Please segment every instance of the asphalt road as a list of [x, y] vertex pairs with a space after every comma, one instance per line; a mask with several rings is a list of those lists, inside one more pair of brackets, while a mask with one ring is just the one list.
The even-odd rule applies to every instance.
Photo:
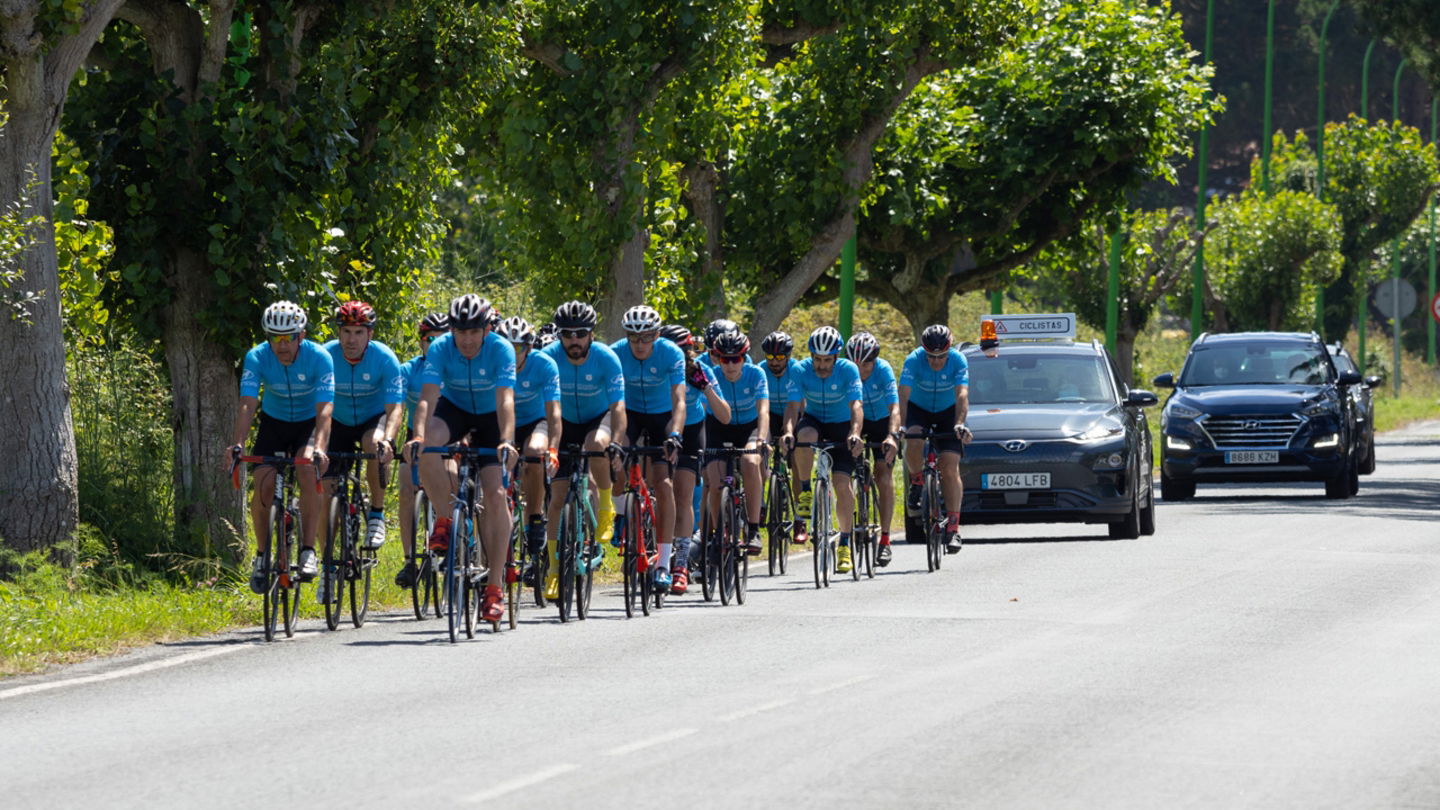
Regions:
[[1085, 527], [975, 527], [963, 552], [927, 575], [921, 548], [899, 545], [895, 563], [874, 580], [814, 591], [806, 556], [785, 579], [754, 578], [749, 605], [724, 608], [688, 596], [648, 619], [625, 620], [614, 593], [598, 594], [594, 619], [564, 626], [533, 609], [518, 630], [451, 646], [440, 624], [387, 615], [361, 629], [329, 633], [310, 625], [295, 640], [266, 645], [252, 631], [176, 644], [0, 685], [0, 807], [135, 807], [609, 807], [1155, 807], [1437, 808], [1440, 799], [1440, 422], [1381, 438], [1378, 470], [1353, 501], [1327, 502], [1319, 485], [1203, 488], [1195, 501], [1160, 505], [1155, 537], [1120, 542]]

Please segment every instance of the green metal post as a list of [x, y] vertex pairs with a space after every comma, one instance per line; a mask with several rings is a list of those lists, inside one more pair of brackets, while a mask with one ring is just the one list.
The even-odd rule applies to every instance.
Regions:
[[[1430, 233], [1428, 256], [1428, 277], [1427, 292], [1424, 304], [1428, 308], [1436, 295], [1436, 271], [1437, 267], [1436, 246], [1436, 198], [1432, 197], [1428, 206]], [[1425, 319], [1427, 336], [1426, 362], [1433, 366], [1436, 362], [1436, 321], [1432, 313], [1427, 312]], [[1440, 127], [1436, 127], [1440, 120], [1436, 115], [1440, 110], [1440, 99], [1432, 99], [1431, 116], [1431, 130], [1432, 144], [1437, 142], [1437, 134], [1440, 134]]]
[[[1192, 340], [1202, 332], [1204, 315], [1203, 296], [1205, 276], [1204, 242], [1197, 248], [1192, 274], [1191, 333]], [[1209, 123], [1202, 125], [1199, 137], [1198, 154], [1197, 202], [1195, 218], [1197, 230], [1203, 231], [1205, 224], [1205, 212], [1207, 200]], [[1207, 0], [1206, 20], [1202, 64], [1209, 65], [1211, 61], [1214, 23], [1214, 0]], [[1205, 97], [1209, 101], [1211, 91], [1207, 89]]]
[[[1355, 359], [1359, 371], [1363, 374], [1367, 367], [1366, 343], [1368, 286], [1366, 282], [1366, 270], [1362, 267], [1357, 267], [1354, 282], [1359, 294], [1356, 311], [1358, 353]], [[1376, 41], [1373, 37], [1367, 47], [1362, 64], [1362, 80], [1361, 117], [1368, 121], [1369, 117], [1368, 95], [1369, 85], [1369, 67]]]
[[1272, 120], [1273, 94], [1274, 30], [1275, 0], [1269, 0], [1267, 16], [1263, 125], [1261, 146], [1262, 152], [1262, 191], [1268, 195], [1270, 191], [1270, 158], [1272, 142], [1271, 124]]
[[991, 314], [998, 315], [1003, 314], [1003, 290], [993, 290], [990, 295]]
[[1119, 309], [1119, 280], [1121, 245], [1121, 234], [1119, 228], [1111, 234], [1110, 241], [1109, 260], [1108, 295], [1106, 307], [1106, 345], [1112, 356], [1117, 349], [1117, 340]]
[[[1322, 25], [1318, 49], [1317, 116], [1316, 152], [1317, 156], [1317, 198], [1324, 202], [1326, 196], [1326, 184], [1324, 143], [1326, 119], [1326, 91], [1325, 66], [1328, 30], [1332, 17], [1339, 6], [1341, 0], [1333, 0]], [[1324, 333], [1325, 290], [1323, 284], [1317, 289], [1316, 302], [1316, 331]]]
[[845, 244], [842, 249], [841, 262], [841, 274], [839, 308], [839, 329], [843, 337], [848, 340], [852, 333], [854, 296], [855, 292], [855, 271], [857, 247], [856, 237], [852, 236]]
[[[1398, 313], [1399, 285], [1401, 271], [1400, 240], [1397, 236], [1392, 242], [1392, 289], [1393, 293], [1392, 306], [1393, 372], [1393, 390], [1396, 397], [1400, 395], [1401, 379], [1401, 327], [1402, 319]], [[1402, 73], [1407, 64], [1407, 59], [1402, 58], [1396, 70], [1392, 90], [1392, 120], [1398, 126], [1400, 118], [1400, 82]]]

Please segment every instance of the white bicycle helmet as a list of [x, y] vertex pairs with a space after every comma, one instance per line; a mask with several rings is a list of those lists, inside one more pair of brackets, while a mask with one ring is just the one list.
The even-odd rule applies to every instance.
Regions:
[[621, 324], [624, 331], [631, 333], [642, 333], [656, 331], [662, 326], [662, 320], [658, 312], [649, 306], [639, 305], [628, 309], [622, 316]]
[[501, 321], [496, 330], [499, 335], [512, 343], [529, 345], [535, 342], [535, 334], [530, 324], [523, 318], [518, 315]]
[[878, 340], [871, 334], [867, 332], [858, 332], [851, 337], [846, 346], [847, 357], [857, 364], [874, 360], [879, 356], [880, 348]]
[[476, 294], [472, 293], [456, 297], [451, 303], [449, 313], [449, 322], [451, 330], [473, 329], [487, 327], [490, 323], [493, 309], [489, 301]]
[[588, 304], [577, 300], [573, 300], [562, 304], [554, 312], [553, 321], [556, 327], [561, 330], [573, 330], [578, 329], [593, 330], [596, 326], [598, 319], [595, 309]]
[[821, 326], [813, 331], [809, 338], [808, 345], [809, 351], [813, 354], [823, 356], [838, 354], [844, 346], [844, 341], [838, 330], [831, 326]]
[[305, 330], [307, 325], [307, 318], [303, 309], [295, 303], [288, 301], [279, 301], [268, 306], [262, 316], [262, 328], [267, 334], [276, 335], [288, 335], [299, 334]]

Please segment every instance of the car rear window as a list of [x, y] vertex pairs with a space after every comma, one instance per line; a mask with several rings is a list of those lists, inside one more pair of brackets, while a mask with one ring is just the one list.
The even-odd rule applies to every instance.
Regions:
[[997, 357], [992, 358], [977, 354], [968, 356], [970, 381], [969, 401], [973, 405], [1078, 402], [1114, 402], [1115, 396], [1108, 372], [1100, 357], [1074, 354], [1006, 353], [1002, 350]]
[[1178, 384], [1184, 386], [1207, 385], [1226, 385], [1289, 384], [1318, 385], [1332, 381], [1331, 368], [1323, 351], [1318, 348], [1290, 343], [1282, 344], [1257, 342], [1253, 343], [1194, 347], [1189, 355]]

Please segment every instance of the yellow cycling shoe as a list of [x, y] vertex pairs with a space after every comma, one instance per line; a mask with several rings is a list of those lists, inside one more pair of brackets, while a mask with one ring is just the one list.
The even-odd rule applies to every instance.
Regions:
[[559, 596], [559, 576], [558, 571], [553, 568], [546, 575], [543, 588], [543, 595], [546, 600], [558, 600]]
[[836, 568], [837, 573], [850, 573], [852, 565], [851, 549], [847, 546], [838, 547], [838, 552]]

